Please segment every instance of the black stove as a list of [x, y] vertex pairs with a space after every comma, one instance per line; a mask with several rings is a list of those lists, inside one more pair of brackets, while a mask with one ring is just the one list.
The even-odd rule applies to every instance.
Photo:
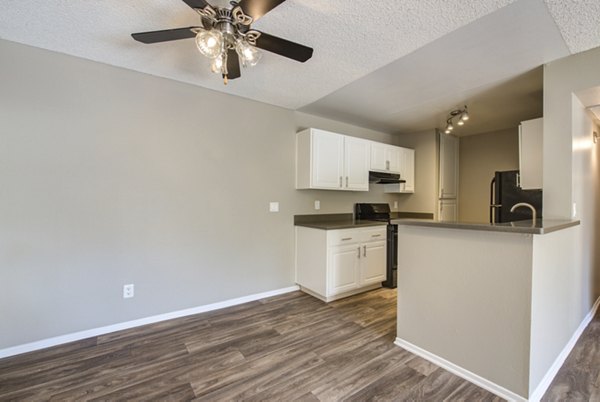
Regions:
[[398, 231], [398, 226], [390, 223], [391, 217], [391, 210], [388, 203], [357, 203], [355, 206], [355, 220], [365, 220], [387, 222], [387, 263], [386, 265], [387, 277], [386, 281], [382, 282], [382, 287], [393, 288], [397, 288], [397, 263], [398, 259], [397, 254]]

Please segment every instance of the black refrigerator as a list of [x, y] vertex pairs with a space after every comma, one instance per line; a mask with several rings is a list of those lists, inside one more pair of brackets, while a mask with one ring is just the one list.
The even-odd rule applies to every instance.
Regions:
[[495, 172], [495, 177], [492, 179], [490, 187], [490, 210], [489, 215], [490, 223], [498, 223], [532, 219], [532, 214], [529, 208], [518, 208], [513, 212], [509, 211], [516, 203], [525, 202], [531, 204], [536, 210], [537, 219], [542, 217], [542, 190], [524, 190], [519, 187], [519, 170], [510, 171]]

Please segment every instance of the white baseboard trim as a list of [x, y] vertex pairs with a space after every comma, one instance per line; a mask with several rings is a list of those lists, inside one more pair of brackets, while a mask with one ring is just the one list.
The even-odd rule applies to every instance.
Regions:
[[527, 399], [503, 387], [453, 363], [441, 357], [423, 349], [407, 341], [397, 337], [394, 344], [403, 348], [410, 352], [415, 354], [439, 366], [456, 375], [509, 401], [525, 402]]
[[71, 342], [122, 330], [172, 319], [201, 313], [224, 308], [299, 290], [299, 286], [293, 286], [260, 293], [241, 297], [201, 306], [176, 311], [143, 318], [111, 325], [101, 327], [68, 334], [7, 348], [0, 350], [0, 359], [7, 357], [34, 351]]
[[590, 312], [585, 317], [568, 342], [559, 354], [551, 366], [534, 391], [530, 395], [529, 401], [537, 402], [540, 401], [543, 396], [548, 389], [556, 375], [585, 329], [594, 317], [600, 305], [600, 296], [595, 302]]

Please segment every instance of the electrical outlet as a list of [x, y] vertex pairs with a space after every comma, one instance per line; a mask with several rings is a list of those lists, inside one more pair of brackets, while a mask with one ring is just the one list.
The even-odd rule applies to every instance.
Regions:
[[320, 202], [319, 200], [315, 200], [314, 203], [314, 208], [315, 210], [319, 210], [320, 208]]
[[394, 201], [393, 204], [393, 208], [396, 209], [398, 208], [398, 201]]
[[272, 212], [279, 212], [279, 202], [270, 202], [269, 207], [269, 211]]
[[133, 298], [134, 296], [134, 284], [127, 284], [123, 286], [123, 298]]

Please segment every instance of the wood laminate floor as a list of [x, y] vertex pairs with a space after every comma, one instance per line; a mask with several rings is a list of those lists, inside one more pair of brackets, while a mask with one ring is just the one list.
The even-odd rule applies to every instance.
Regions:
[[542, 399], [543, 402], [574, 401], [600, 401], [600, 312], [598, 312], [581, 336], [559, 371]]
[[331, 401], [340, 400], [363, 401], [375, 399], [388, 400], [462, 400], [495, 401], [500, 398], [394, 345], [396, 316], [396, 291], [388, 289], [381, 289], [326, 304], [299, 291], [224, 309], [113, 333], [43, 350], [0, 360], [0, 400], [243, 400], [254, 401], [275, 400]]

